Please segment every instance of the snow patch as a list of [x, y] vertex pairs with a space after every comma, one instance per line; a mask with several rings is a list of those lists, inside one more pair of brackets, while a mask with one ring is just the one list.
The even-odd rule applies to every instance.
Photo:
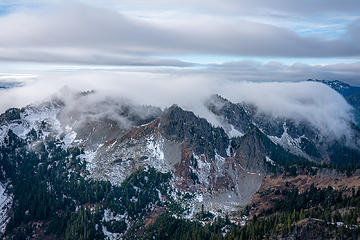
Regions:
[[6, 186], [0, 184], [0, 236], [4, 233], [7, 225], [10, 219], [9, 212], [11, 208], [13, 199], [12, 195], [8, 195], [6, 192]]
[[162, 149], [162, 145], [164, 141], [164, 140], [161, 139], [160, 141], [155, 141], [153, 136], [152, 136], [148, 139], [147, 143], [147, 147], [152, 155], [152, 157], [153, 157], [161, 161], [165, 160], [164, 159], [164, 153]]
[[[116, 221], [120, 221], [124, 220], [127, 225], [127, 228], [126, 232], [129, 229], [130, 225], [129, 221], [128, 220], [128, 216], [126, 212], [123, 214], [118, 214], [114, 215], [114, 214], [110, 209], [106, 209], [105, 208], [104, 213], [102, 220], [104, 222]], [[102, 230], [105, 236], [105, 239], [110, 240], [123, 239], [120, 237], [124, 234], [122, 233], [115, 233], [109, 232], [105, 226], [102, 226]]]
[[231, 130], [227, 131], [227, 135], [231, 138], [236, 137], [241, 137], [245, 135], [236, 129], [234, 127], [231, 123], [230, 125], [230, 129]]
[[268, 136], [274, 143], [279, 145], [283, 147], [287, 150], [294, 154], [302, 155], [304, 153], [301, 151], [300, 144], [301, 140], [300, 139], [301, 137], [296, 139], [292, 138], [288, 133], [287, 131], [288, 129], [286, 125], [286, 122], [284, 122], [283, 127], [284, 131], [281, 137], [281, 138], [274, 136]]
[[272, 159], [267, 156], [266, 155], [265, 161], [269, 163], [274, 166], [276, 166], [276, 164]]
[[145, 160], [143, 161], [146, 163], [150, 166], [163, 173], [169, 172], [172, 168], [166, 160], [165, 158], [164, 149], [164, 145], [165, 141], [162, 137], [158, 137], [156, 138], [152, 135], [146, 139], [146, 144], [147, 152], [148, 152], [150, 156]]
[[120, 238], [122, 234], [118, 233], [113, 233], [108, 231], [105, 226], [102, 226], [102, 230], [105, 236], [105, 239], [109, 240], [113, 240], [122, 239]]
[[226, 153], [228, 157], [231, 157], [231, 144], [229, 144], [226, 150]]
[[66, 128], [65, 126], [66, 134], [64, 138], [63, 137], [64, 147], [66, 149], [75, 141], [77, 134], [76, 132], [72, 130], [70, 126], [66, 126]]
[[123, 220], [127, 218], [127, 214], [126, 213], [122, 215], [118, 214], [114, 215], [114, 213], [109, 209], [105, 209], [104, 212], [103, 221], [104, 221], [108, 222], [113, 220], [118, 221]]
[[197, 171], [197, 175], [201, 184], [204, 184], [205, 186], [209, 186], [210, 182], [209, 183], [209, 178], [211, 171], [211, 165], [210, 163], [206, 161], [206, 159], [204, 155], [198, 156], [193, 153], [194, 160], [195, 159], [196, 159], [198, 167]]
[[203, 195], [201, 194], [197, 195], [196, 196], [196, 200], [199, 202], [203, 202]]
[[25, 109], [20, 115], [21, 120], [15, 120], [7, 124], [0, 126], [0, 144], [3, 144], [4, 139], [7, 135], [9, 130], [12, 130], [19, 138], [25, 139], [28, 133], [33, 129], [37, 131], [43, 127], [43, 122], [46, 122], [47, 126], [45, 129], [42, 129], [44, 137], [51, 133], [55, 133], [58, 139], [62, 132], [61, 125], [57, 118], [57, 115], [60, 109], [55, 104], [50, 103], [37, 106], [30, 106]]

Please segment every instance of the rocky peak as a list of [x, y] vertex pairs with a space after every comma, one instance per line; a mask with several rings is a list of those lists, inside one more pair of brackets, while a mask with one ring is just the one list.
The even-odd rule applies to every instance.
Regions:
[[0, 116], [0, 122], [6, 121], [7, 122], [13, 121], [16, 120], [20, 120], [21, 118], [21, 114], [20, 116], [21, 110], [16, 108], [10, 108], [12, 109], [8, 109], [6, 112], [1, 115]]
[[226, 156], [226, 150], [229, 144], [229, 140], [226, 134], [222, 128], [212, 126], [206, 119], [197, 117], [194, 113], [181, 109], [178, 105], [173, 105], [165, 111], [160, 120], [160, 132], [169, 140], [180, 142], [185, 142], [194, 148], [195, 152], [198, 154], [207, 154], [210, 158], [214, 158], [216, 153], [217, 153], [224, 157]]

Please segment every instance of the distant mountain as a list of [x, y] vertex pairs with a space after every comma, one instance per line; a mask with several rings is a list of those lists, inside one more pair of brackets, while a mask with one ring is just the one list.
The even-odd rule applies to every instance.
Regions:
[[360, 123], [360, 87], [352, 86], [346, 83], [342, 82], [338, 80], [315, 80], [309, 79], [308, 81], [320, 82], [329, 86], [344, 96], [348, 103], [353, 106], [356, 111], [355, 114], [356, 119], [358, 126]]
[[327, 85], [337, 91], [344, 96], [349, 96], [360, 92], [360, 87], [352, 86], [348, 84], [338, 80], [318, 80], [308, 79], [308, 81], [319, 82]]
[[[247, 221], [250, 211], [256, 214], [256, 207], [244, 208], [253, 203], [256, 194], [274, 179], [278, 179], [272, 186], [282, 185], [282, 177], [291, 178], [304, 176], [311, 181], [328, 177], [347, 178], [341, 171], [346, 170], [349, 176], [356, 174], [356, 169], [360, 166], [359, 129], [352, 125], [353, 146], [348, 146], [345, 140], [330, 141], [308, 122], [296, 122], [291, 119], [273, 117], [259, 111], [256, 106], [246, 103], [233, 103], [219, 95], [211, 96], [205, 104], [223, 126], [215, 127], [206, 120], [176, 105], [163, 109], [151, 106], [141, 106], [125, 101], [109, 99], [101, 101], [91, 99], [93, 92], [74, 95], [69, 102], [59, 98], [20, 109], [13, 108], [0, 115], [0, 238], [8, 239], [176, 239], [191, 239], [202, 231], [215, 231], [216, 239], [237, 239], [231, 236], [238, 226], [231, 223], [228, 218], [240, 225], [256, 223]], [[286, 199], [287, 193], [266, 191], [259, 197], [264, 198], [270, 194], [273, 199]], [[217, 224], [222, 227], [202, 227], [206, 224]], [[260, 203], [266, 203], [267, 199], [261, 199]], [[323, 198], [316, 195], [316, 201]], [[315, 207], [309, 203], [306, 207]]]
[[[262, 112], [254, 105], [246, 103], [232, 103], [226, 99], [218, 95], [213, 95], [206, 103], [208, 109], [214, 113], [222, 124], [229, 135], [236, 132], [241, 136], [248, 132], [254, 126], [259, 129], [271, 140], [293, 154], [304, 158], [314, 162], [323, 162], [327, 160], [334, 161], [337, 155], [336, 150], [340, 148], [334, 148], [334, 146], [340, 145], [342, 153], [340, 155], [346, 152], [352, 156], [341, 161], [346, 165], [346, 161], [352, 162], [356, 159], [360, 159], [360, 151], [356, 154], [348, 147], [339, 141], [331, 139], [327, 136], [323, 136], [320, 130], [315, 128], [312, 124], [306, 121], [296, 121], [293, 119], [281, 117], [276, 117]], [[352, 135], [357, 136], [360, 134], [359, 129], [355, 127], [351, 129]], [[360, 149], [360, 143], [351, 138], [346, 140], [355, 144], [357, 149]]]
[[0, 81], [0, 89], [6, 89], [16, 87], [22, 86], [24, 84], [21, 82], [16, 82], [4, 81]]

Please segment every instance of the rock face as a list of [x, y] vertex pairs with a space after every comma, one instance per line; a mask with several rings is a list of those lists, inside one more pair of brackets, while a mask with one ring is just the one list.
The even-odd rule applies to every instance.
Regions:
[[205, 119], [196, 117], [194, 113], [183, 110], [179, 107], [175, 105], [167, 109], [160, 120], [160, 131], [167, 139], [179, 142], [186, 142], [195, 150], [196, 154], [204, 154], [211, 158], [215, 157], [216, 153], [226, 158], [226, 150], [229, 144], [229, 139], [222, 128], [215, 128]]
[[21, 119], [20, 114], [21, 110], [20, 109], [12, 108], [10, 109], [8, 109], [4, 114], [0, 115], [0, 122], [8, 122], [8, 123], [12, 121], [19, 120]]
[[254, 126], [244, 137], [240, 139], [238, 146], [235, 153], [236, 158], [241, 166], [252, 171], [266, 172], [265, 161], [266, 157], [269, 153], [269, 150], [267, 149], [265, 136]]
[[248, 171], [240, 165], [230, 153], [230, 140], [222, 128], [214, 127], [204, 119], [196, 117], [192, 112], [185, 111], [174, 105], [164, 111], [161, 117], [147, 124], [131, 128], [118, 137], [104, 143], [94, 152], [87, 152], [85, 158], [89, 164], [89, 169], [93, 178], [110, 180], [113, 184], [119, 184], [132, 173], [144, 166], [151, 166], [161, 172], [172, 172], [175, 180], [174, 185], [179, 191], [188, 192], [196, 196], [192, 206], [198, 211], [203, 203], [209, 210], [215, 211], [219, 209], [229, 211], [249, 201], [252, 195], [260, 187], [262, 176]]

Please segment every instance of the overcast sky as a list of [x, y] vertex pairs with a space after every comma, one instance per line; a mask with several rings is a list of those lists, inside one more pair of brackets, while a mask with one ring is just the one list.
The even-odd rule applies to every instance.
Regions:
[[[203, 102], [212, 94], [217, 93], [236, 102], [244, 101], [256, 104], [260, 110], [279, 116], [307, 120], [326, 132], [343, 134], [352, 118], [351, 109], [342, 96], [327, 86], [317, 83], [303, 82], [308, 79], [340, 80], [360, 86], [360, 4], [358, 0], [162, 0], [0, 0], [0, 86], [8, 86], [15, 83], [17, 87], [0, 91], [0, 113], [11, 107], [21, 107], [47, 99], [55, 94], [70, 91], [96, 90], [100, 99], [109, 97], [115, 99], [123, 97], [140, 104], [150, 104], [164, 108], [175, 103], [206, 118], [216, 126], [217, 120], [204, 106]], [[77, 109], [79, 103], [73, 103]]]
[[360, 4], [358, 0], [304, 0], [300, 1], [278, 0], [149, 0], [28, 0], [0, 0], [0, 70], [5, 80], [8, 73], [10, 78], [20, 74], [40, 74], [29, 66], [36, 66], [35, 70], [44, 69], [66, 69], [74, 71], [74, 66], [101, 67], [134, 67], [143, 72], [145, 67], [149, 72], [166, 70], [180, 74], [208, 74], [233, 80], [262, 81], [298, 81], [310, 78], [338, 79], [359, 85], [360, 59]]

